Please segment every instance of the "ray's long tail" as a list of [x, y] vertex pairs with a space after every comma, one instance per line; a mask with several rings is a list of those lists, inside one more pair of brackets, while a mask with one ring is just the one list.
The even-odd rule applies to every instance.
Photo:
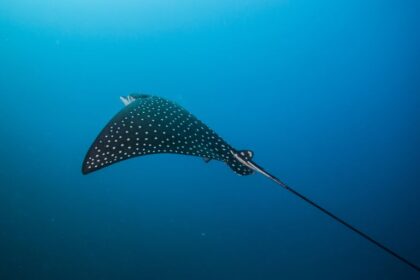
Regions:
[[350, 224], [329, 211], [319, 205], [310, 199], [293, 189], [276, 177], [269, 173], [252, 161], [247, 162], [252, 169], [262, 174], [270, 179], [285, 189], [316, 208], [336, 221], [347, 227], [349, 229], [374, 244], [388, 253], [401, 261], [414, 269], [418, 272], [420, 272], [420, 268], [412, 262], [408, 260], [379, 242], [360, 230]]

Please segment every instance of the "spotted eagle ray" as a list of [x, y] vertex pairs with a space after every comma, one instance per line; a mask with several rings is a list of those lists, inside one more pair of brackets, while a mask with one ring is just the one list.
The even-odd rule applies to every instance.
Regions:
[[161, 97], [143, 94], [132, 94], [126, 97], [119, 97], [125, 106], [105, 127], [100, 133], [88, 151], [83, 162], [82, 173], [87, 174], [124, 160], [144, 155], [166, 153], [186, 155], [202, 157], [206, 163], [212, 160], [225, 162], [234, 172], [240, 175], [249, 175], [255, 172], [260, 173], [340, 223], [419, 272], [419, 267], [363, 232], [298, 192], [273, 175], [266, 171], [252, 160], [254, 152], [247, 150], [237, 150], [230, 145], [205, 124], [179, 105]]

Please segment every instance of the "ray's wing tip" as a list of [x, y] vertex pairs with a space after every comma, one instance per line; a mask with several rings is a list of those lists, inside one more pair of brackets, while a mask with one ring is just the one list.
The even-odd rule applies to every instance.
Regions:
[[93, 172], [94, 170], [95, 172], [95, 169], [89, 168], [89, 163], [88, 165], [87, 158], [88, 156], [86, 155], [84, 159], [82, 164], [81, 171], [82, 175], [86, 175]]
[[83, 163], [81, 170], [82, 175], [86, 175], [92, 172], [92, 171], [88, 169], [85, 163]]

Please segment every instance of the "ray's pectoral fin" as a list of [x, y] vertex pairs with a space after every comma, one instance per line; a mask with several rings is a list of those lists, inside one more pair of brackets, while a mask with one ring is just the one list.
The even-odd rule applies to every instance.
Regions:
[[236, 173], [240, 175], [250, 175], [253, 173], [253, 169], [249, 168], [245, 163], [252, 160], [253, 154], [253, 152], [249, 150], [242, 150], [240, 151], [231, 151], [231, 158], [230, 156], [227, 162], [227, 163], [232, 170]]

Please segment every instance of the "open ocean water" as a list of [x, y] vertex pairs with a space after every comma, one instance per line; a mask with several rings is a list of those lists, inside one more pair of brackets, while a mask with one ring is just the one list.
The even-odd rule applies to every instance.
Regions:
[[225, 164], [213, 161], [207, 164], [195, 156], [156, 155], [127, 160], [86, 176], [81, 173], [82, 160], [95, 137], [112, 116], [124, 106], [118, 97], [134, 92], [155, 94], [177, 102], [196, 115], [236, 148], [254, 150], [256, 162], [296, 189], [418, 265], [420, 261], [420, 32], [420, 1], [360, 0], [347, 1], [261, 0], [179, 1], [91, 0], [2, 0], [0, 7], [0, 279], [157, 279], [243, 280], [300, 279], [419, 279], [420, 273], [394, 258], [260, 175], [238, 177]]

